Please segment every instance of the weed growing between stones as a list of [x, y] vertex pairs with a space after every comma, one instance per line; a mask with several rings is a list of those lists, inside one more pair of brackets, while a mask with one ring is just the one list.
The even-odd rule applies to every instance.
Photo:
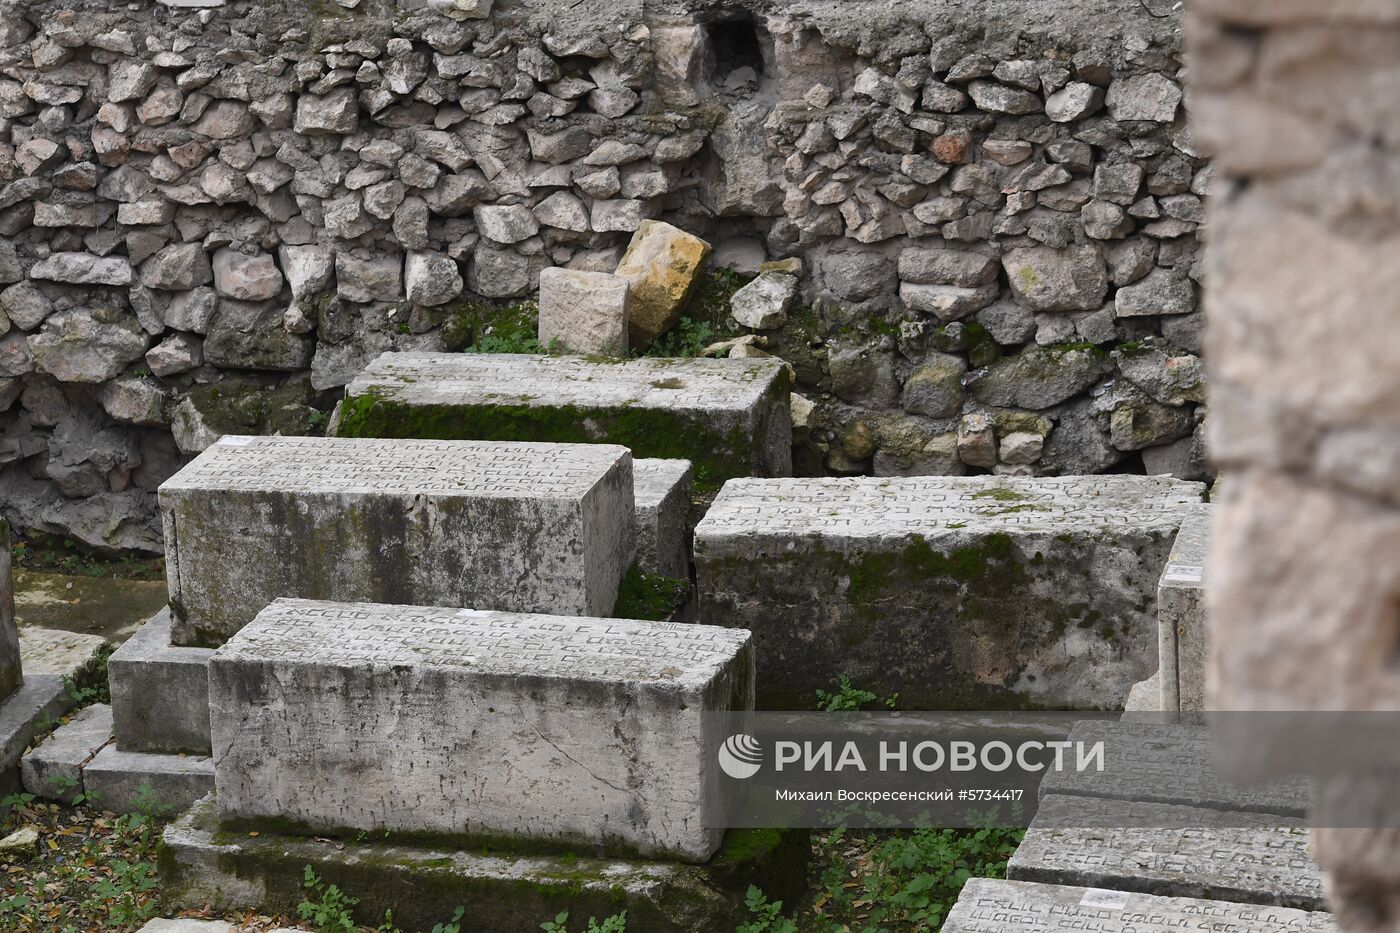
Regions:
[[[589, 918], [586, 928], [581, 928], [581, 933], [626, 933], [626, 910], [620, 913], [606, 918], [600, 921], [593, 917]], [[552, 921], [546, 920], [539, 928], [547, 933], [571, 933], [568, 926], [569, 912], [560, 912]]]
[[619, 618], [647, 621], [667, 621], [684, 605], [691, 595], [691, 585], [689, 581], [646, 572], [634, 564], [620, 584], [614, 615]]
[[36, 533], [15, 540], [11, 545], [11, 554], [15, 568], [39, 572], [120, 579], [149, 581], [165, 579], [164, 560], [159, 557], [146, 557], [127, 552], [115, 557], [107, 556], [85, 547], [74, 539]]
[[672, 358], [701, 357], [705, 349], [713, 343], [740, 335], [742, 331], [730, 317], [730, 301], [735, 293], [750, 282], [753, 278], [726, 268], [713, 268], [704, 273], [677, 326], [657, 340], [642, 356]]

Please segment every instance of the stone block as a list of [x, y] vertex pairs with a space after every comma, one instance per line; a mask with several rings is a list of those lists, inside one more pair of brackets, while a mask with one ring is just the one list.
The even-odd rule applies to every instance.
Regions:
[[577, 354], [626, 357], [628, 345], [628, 316], [630, 283], [620, 276], [550, 267], [541, 273], [539, 285], [539, 341], [542, 346], [552, 348], [557, 344], [563, 350]]
[[21, 757], [32, 740], [74, 705], [65, 681], [59, 675], [30, 675], [18, 689], [0, 703], [0, 798], [19, 791], [22, 785], [20, 767]]
[[619, 362], [527, 355], [393, 353], [380, 356], [349, 384], [334, 432], [343, 437], [433, 437], [621, 444], [640, 458], [689, 459], [695, 466], [697, 485], [715, 487], [732, 476], [783, 476], [791, 473], [790, 378], [780, 360], [637, 359]]
[[807, 708], [816, 689], [829, 689], [843, 673], [866, 689], [899, 694], [908, 708], [999, 708], [1029, 704], [1057, 708], [1121, 708], [1130, 688], [1156, 666], [1155, 586], [1177, 527], [1204, 487], [1168, 478], [1116, 476], [1025, 479], [983, 477], [956, 478], [736, 480], [727, 484], [694, 534], [701, 617], [712, 624], [751, 628], [763, 662], [762, 703]]
[[656, 339], [677, 324], [711, 251], [708, 243], [673, 226], [659, 221], [642, 220], [615, 273], [631, 282], [631, 303], [629, 311], [630, 342], [635, 349], [644, 350]]
[[573, 919], [610, 916], [625, 908], [628, 928], [651, 933], [689, 933], [731, 930], [751, 918], [743, 899], [750, 884], [791, 905], [805, 894], [811, 842], [803, 831], [731, 830], [721, 851], [705, 865], [597, 857], [591, 853], [565, 855], [479, 853], [455, 847], [409, 846], [374, 838], [359, 842], [261, 832], [257, 837], [220, 831], [212, 797], [200, 801], [165, 828], [160, 867], [162, 897], [172, 906], [232, 913], [249, 911], [291, 916], [306, 895], [301, 883], [307, 865], [321, 877], [360, 898], [354, 910], [357, 921], [375, 926], [391, 908], [396, 924], [408, 930], [426, 930], [449, 919], [458, 906], [466, 906], [474, 929], [501, 933], [538, 933], [541, 920], [567, 910]]
[[975, 878], [968, 880], [942, 928], [944, 933], [1025, 933], [1082, 928], [1100, 933], [1143, 933], [1150, 930], [1213, 930], [1234, 933], [1339, 933], [1329, 913], [1277, 907], [1264, 907], [1201, 899], [1173, 897], [1090, 888]]
[[1075, 724], [1070, 741], [1105, 744], [1105, 760], [1115, 764], [1102, 771], [1049, 771], [1039, 788], [1042, 797], [1057, 794], [1181, 805], [1208, 809], [1258, 812], [1299, 819], [1307, 814], [1311, 794], [1306, 779], [1296, 778], [1257, 785], [1239, 784], [1226, 779], [1217, 769], [1213, 757], [1211, 733], [1202, 725], [1168, 724], [1157, 721], [1125, 721], [1120, 722], [1086, 721]]
[[1264, 814], [1229, 814], [1189, 807], [1074, 797], [1049, 796], [1041, 801], [1036, 819], [1007, 866], [1008, 879], [1057, 884], [1315, 910], [1326, 910], [1320, 872], [1308, 854], [1308, 832], [1305, 821]]
[[418, 607], [278, 600], [216, 652], [210, 666], [210, 709], [221, 824], [254, 829], [265, 820], [313, 834], [400, 833], [484, 841], [506, 837], [561, 846], [704, 862], [719, 848], [719, 778], [711, 763], [726, 735], [719, 713], [752, 709], [754, 668], [749, 633], [712, 627]]
[[171, 645], [171, 615], [167, 608], [149, 620], [108, 659], [108, 675], [117, 745], [122, 751], [173, 754], [186, 753], [210, 754], [207, 668], [213, 649]]
[[119, 813], [131, 813], [151, 809], [158, 815], [168, 818], [186, 810], [197, 800], [214, 791], [214, 762], [210, 757], [155, 754], [121, 751], [114, 745], [107, 745], [83, 769], [84, 792], [104, 809]]
[[177, 919], [155, 919], [148, 922], [138, 933], [238, 933], [231, 923], [220, 921], [179, 918]]
[[78, 684], [87, 684], [92, 680], [97, 669], [101, 653], [108, 643], [102, 636], [27, 625], [20, 631], [20, 655], [23, 669], [27, 675], [50, 674], [67, 678]]
[[1125, 702], [1124, 711], [1131, 713], [1151, 713], [1160, 712], [1163, 708], [1163, 704], [1161, 684], [1161, 673], [1160, 669], [1148, 678], [1133, 685]]
[[1159, 648], [1161, 679], [1161, 709], [1168, 712], [1199, 712], [1205, 709], [1204, 695], [1208, 664], [1209, 637], [1205, 605], [1205, 573], [1210, 527], [1210, 506], [1203, 505], [1192, 509], [1179, 531], [1158, 586]]
[[20, 646], [16, 622], [8, 524], [0, 518], [0, 702], [20, 688], [22, 680]]
[[688, 579], [690, 566], [688, 542], [689, 516], [693, 483], [692, 465], [686, 460], [638, 459], [634, 463], [636, 562], [643, 571], [678, 579]]
[[71, 802], [83, 792], [82, 769], [112, 738], [112, 708], [104, 704], [96, 704], [83, 710], [21, 759], [21, 779], [26, 791], [40, 798]]
[[632, 461], [629, 452], [615, 446], [459, 441], [225, 436], [159, 488], [165, 530], [173, 645], [208, 646], [220, 643], [280, 596], [604, 616], [611, 611], [632, 550]]

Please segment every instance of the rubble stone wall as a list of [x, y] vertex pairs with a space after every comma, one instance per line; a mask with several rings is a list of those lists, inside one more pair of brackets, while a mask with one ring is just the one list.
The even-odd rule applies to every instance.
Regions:
[[660, 217], [713, 242], [718, 263], [752, 274], [763, 259], [803, 258], [803, 309], [761, 337], [794, 366], [808, 401], [797, 468], [805, 473], [1083, 473], [1139, 469], [1197, 478], [1202, 472], [1197, 237], [1210, 170], [1184, 131], [1177, 14], [1160, 0], [866, 2], [862, 0], [591, 2], [560, 0], [293, 0], [0, 0], [0, 506], [16, 526], [70, 534], [94, 545], [159, 550], [154, 488], [221, 432], [317, 433], [345, 381], [385, 349], [461, 349], [489, 306], [527, 300], [546, 266], [610, 270], [641, 220]]

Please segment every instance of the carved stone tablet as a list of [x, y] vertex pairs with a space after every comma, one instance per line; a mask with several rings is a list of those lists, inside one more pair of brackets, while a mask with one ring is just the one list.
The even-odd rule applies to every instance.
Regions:
[[1130, 688], [1157, 667], [1156, 583], [1179, 525], [1204, 487], [1164, 477], [1107, 476], [1025, 479], [985, 477], [735, 480], [728, 483], [696, 531], [695, 554], [703, 619], [710, 623], [753, 629], [763, 667], [761, 704], [807, 707], [816, 689], [830, 689], [843, 673], [868, 691], [899, 692], [906, 708], [975, 708], [1035, 705], [1065, 708], [1121, 708]]
[[614, 443], [630, 448], [636, 457], [689, 459], [695, 464], [697, 483], [716, 485], [734, 476], [785, 476], [791, 474], [791, 426], [788, 373], [780, 360], [639, 359], [614, 362], [577, 357], [474, 354], [385, 353], [349, 384], [334, 433], [344, 437], [419, 437]]
[[216, 652], [210, 666], [210, 706], [219, 813], [232, 826], [271, 820], [315, 834], [385, 831], [437, 835], [490, 842], [513, 836], [580, 850], [606, 849], [703, 861], [717, 849], [724, 830], [706, 825], [706, 808], [716, 802], [718, 775], [710, 765], [722, 740], [722, 719], [704, 713], [752, 708], [754, 665], [748, 632], [704, 626], [414, 607], [278, 600]]
[[943, 926], [944, 933], [1036, 933], [1040, 931], [1089, 930], [1099, 933], [1147, 933], [1153, 931], [1220, 931], [1224, 933], [1339, 933], [1329, 914], [1295, 909], [1125, 892], [1113, 890], [975, 878], [968, 881]]
[[609, 614], [632, 551], [633, 498], [630, 453], [615, 446], [413, 440], [379, 440], [226, 436], [161, 486], [174, 645], [219, 644], [275, 598], [283, 596], [595, 615]]
[[1311, 796], [1307, 780], [1298, 778], [1262, 785], [1245, 785], [1229, 781], [1215, 768], [1211, 736], [1205, 726], [1148, 722], [1084, 721], [1076, 724], [1070, 735], [1071, 742], [1105, 743], [1105, 770], [1048, 771], [1041, 785], [1041, 795], [1059, 794], [1176, 804], [1216, 809], [1259, 812], [1301, 818], [1307, 814]]
[[1016, 880], [1108, 888], [1146, 893], [1294, 907], [1307, 910], [1325, 910], [1321, 873], [1308, 854], [1308, 830], [1304, 821], [1267, 814], [1231, 813], [1172, 805], [1063, 796], [1044, 797], [1031, 828], [1009, 863], [1007, 877]]
[[1209, 541], [1210, 507], [1203, 505], [1192, 509], [1179, 531], [1158, 586], [1159, 628], [1159, 649], [1161, 664], [1162, 710], [1170, 712], [1199, 712], [1205, 709], [1204, 693], [1208, 655], [1208, 630], [1205, 612], [1205, 573]]

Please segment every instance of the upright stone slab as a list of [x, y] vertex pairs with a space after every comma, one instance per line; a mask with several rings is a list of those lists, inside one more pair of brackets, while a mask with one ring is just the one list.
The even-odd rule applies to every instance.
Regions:
[[8, 524], [0, 518], [0, 702], [20, 688], [22, 679], [19, 638], [15, 619], [14, 598]]
[[678, 579], [689, 579], [689, 551], [687, 542], [693, 477], [692, 465], [685, 460], [636, 459], [634, 468], [637, 562], [642, 570]]
[[711, 624], [751, 628], [762, 660], [761, 704], [808, 708], [816, 689], [830, 689], [841, 675], [880, 693], [899, 692], [906, 708], [1121, 708], [1132, 685], [1152, 672], [1157, 649], [1156, 584], [1177, 527], [1204, 487], [1164, 477], [1109, 476], [1030, 479], [917, 477], [730, 481], [696, 530], [695, 550], [701, 617]]
[[1202, 505], [1192, 510], [1183, 523], [1175, 541], [1158, 587], [1160, 681], [1162, 710], [1169, 712], [1199, 712], [1205, 709], [1204, 695], [1209, 646], [1207, 620], [1205, 610], [1205, 574], [1209, 541], [1210, 506]]
[[630, 453], [615, 446], [420, 440], [381, 440], [225, 436], [159, 488], [165, 532], [174, 645], [219, 644], [280, 596], [594, 615], [610, 613], [632, 549], [633, 498]]
[[542, 347], [553, 349], [556, 345], [562, 350], [579, 354], [626, 357], [628, 348], [628, 314], [630, 285], [627, 280], [615, 275], [550, 267], [541, 272], [539, 282], [539, 341]]
[[713, 486], [736, 476], [785, 476], [791, 474], [790, 378], [780, 360], [640, 359], [614, 362], [568, 357], [474, 354], [388, 353], [379, 357], [349, 384], [334, 432], [341, 437], [418, 437], [601, 443], [625, 445], [639, 458], [689, 459], [695, 466], [697, 483]]
[[1047, 771], [1039, 791], [1044, 796], [1055, 794], [1184, 805], [1219, 810], [1250, 811], [1300, 819], [1307, 814], [1311, 796], [1307, 779], [1295, 778], [1269, 784], [1247, 785], [1229, 781], [1215, 768], [1210, 731], [1202, 725], [1125, 720], [1121, 722], [1087, 721], [1076, 723], [1069, 740], [1089, 746], [1105, 744], [1105, 769]]
[[270, 821], [317, 835], [385, 831], [500, 843], [505, 838], [703, 862], [715, 852], [723, 834], [715, 818], [719, 778], [712, 765], [725, 729], [709, 712], [752, 709], [754, 668], [749, 633], [712, 627], [414, 607], [279, 600], [216, 652], [210, 667], [210, 704], [219, 816], [226, 826], [255, 828]]
[[1293, 909], [1125, 892], [1102, 889], [976, 878], [968, 880], [942, 928], [943, 933], [1039, 933], [1043, 931], [1086, 930], [1096, 933], [1146, 933], [1184, 930], [1223, 933], [1339, 933], [1329, 914]]
[[1074, 885], [1183, 897], [1196, 897], [1315, 910], [1325, 909], [1321, 875], [1308, 853], [1308, 831], [1305, 821], [1266, 814], [1215, 811], [1192, 807], [1055, 795], [1042, 799], [1034, 822], [1009, 862], [1008, 879]]

